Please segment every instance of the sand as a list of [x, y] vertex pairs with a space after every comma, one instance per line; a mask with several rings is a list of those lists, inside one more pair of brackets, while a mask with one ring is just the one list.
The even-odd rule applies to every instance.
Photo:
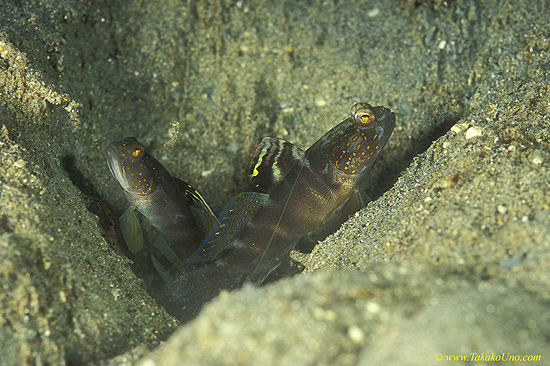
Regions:
[[[157, 1], [48, 1], [8, 1], [0, 7], [0, 243], [0, 357], [3, 365], [343, 365], [510, 364], [518, 357], [541, 357], [537, 364], [549, 364], [550, 312], [550, 167], [549, 88], [550, 10], [543, 1], [423, 1], [351, 2]], [[252, 189], [245, 170], [252, 152], [263, 136], [276, 136], [306, 148], [342, 119], [356, 100], [390, 107], [398, 117], [393, 135], [362, 187], [375, 200], [312, 250], [291, 253], [305, 268], [303, 273], [257, 288], [249, 286], [217, 297], [191, 323], [179, 324], [149, 293], [154, 269], [125, 249], [116, 221], [128, 204], [105, 164], [104, 149], [112, 141], [130, 135], [142, 140], [172, 173], [196, 186], [218, 212], [234, 194]], [[173, 121], [181, 123], [174, 138]]]

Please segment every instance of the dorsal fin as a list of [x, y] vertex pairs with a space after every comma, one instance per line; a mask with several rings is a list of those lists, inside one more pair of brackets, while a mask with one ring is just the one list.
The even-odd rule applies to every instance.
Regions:
[[249, 167], [249, 174], [255, 185], [256, 190], [263, 192], [269, 193], [273, 188], [295, 165], [299, 161], [304, 158], [304, 151], [291, 143], [277, 138], [269, 137], [264, 137], [253, 153]]
[[217, 218], [210, 207], [206, 201], [198, 191], [192, 186], [188, 183], [177, 178], [173, 178], [177, 185], [180, 190], [185, 192], [186, 197], [194, 215], [197, 220], [202, 226], [205, 233], [208, 233], [218, 223], [219, 223]]
[[210, 262], [219, 258], [221, 253], [232, 245], [234, 237], [246, 224], [251, 219], [257, 208], [268, 200], [268, 194], [253, 192], [243, 192], [232, 199], [221, 214], [219, 220], [219, 224], [215, 225], [201, 245], [198, 251], [189, 258], [189, 262]]

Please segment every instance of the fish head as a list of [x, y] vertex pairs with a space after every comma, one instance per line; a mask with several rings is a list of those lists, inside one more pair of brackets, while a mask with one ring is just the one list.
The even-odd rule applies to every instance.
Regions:
[[109, 168], [112, 174], [119, 183], [127, 195], [136, 197], [143, 196], [147, 196], [157, 191], [165, 175], [167, 174], [158, 161], [146, 151], [145, 147], [134, 137], [128, 137], [118, 141], [114, 142], [109, 145], [106, 150], [106, 157]]
[[358, 181], [362, 179], [368, 169], [376, 159], [390, 138], [395, 125], [395, 114], [389, 109], [382, 106], [373, 107], [367, 103], [356, 103], [351, 107], [350, 116], [328, 132], [309, 149], [306, 153], [309, 159], [310, 164], [326, 164], [318, 168], [328, 169], [333, 176]]

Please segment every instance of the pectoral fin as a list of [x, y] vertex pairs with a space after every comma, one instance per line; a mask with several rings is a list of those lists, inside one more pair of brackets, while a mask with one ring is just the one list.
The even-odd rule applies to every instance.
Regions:
[[170, 282], [172, 278], [172, 273], [176, 273], [181, 272], [184, 267], [184, 265], [182, 261], [163, 238], [159, 235], [152, 245], [152, 250], [151, 259], [155, 268], [161, 276], [166, 282]]
[[245, 280], [252, 283], [256, 286], [260, 286], [269, 275], [272, 272], [279, 267], [283, 260], [289, 260], [288, 256], [292, 249], [293, 249], [296, 242], [288, 244], [282, 251], [276, 253], [272, 253], [266, 256], [262, 256], [259, 262], [256, 266], [250, 273], [246, 275]]
[[164, 266], [158, 258], [153, 254], [150, 257], [153, 264], [153, 265], [162, 278], [166, 283], [170, 283], [173, 279], [173, 277], [168, 268]]
[[120, 218], [120, 226], [122, 233], [123, 237], [128, 248], [132, 253], [136, 254], [143, 249], [143, 236], [141, 226], [135, 210], [134, 208], [129, 208]]
[[178, 256], [171, 248], [165, 240], [159, 235], [152, 245], [154, 249], [158, 250], [158, 257], [164, 257], [171, 263], [173, 267], [179, 268], [183, 268], [183, 262]]
[[364, 207], [373, 200], [369, 197], [366, 193], [359, 189], [357, 189], [349, 198], [340, 211], [337, 216], [335, 224], [336, 225], [335, 229], [337, 229], [351, 216]]

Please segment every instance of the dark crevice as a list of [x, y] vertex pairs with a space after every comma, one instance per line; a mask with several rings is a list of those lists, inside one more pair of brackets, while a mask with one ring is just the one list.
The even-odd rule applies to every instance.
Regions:
[[[413, 158], [427, 151], [432, 144], [441, 137], [445, 135], [458, 121], [465, 117], [466, 113], [451, 113], [442, 117], [440, 121], [432, 124], [434, 127], [413, 139], [408, 145], [411, 148], [402, 152], [398, 158], [394, 157], [394, 162], [390, 163], [384, 156], [387, 151], [382, 152], [382, 158], [375, 163], [375, 174], [368, 175], [364, 181], [362, 187], [366, 189], [369, 196], [374, 200], [380, 197], [394, 185], [400, 176], [407, 168], [410, 164]], [[381, 167], [379, 165], [387, 165]]]

